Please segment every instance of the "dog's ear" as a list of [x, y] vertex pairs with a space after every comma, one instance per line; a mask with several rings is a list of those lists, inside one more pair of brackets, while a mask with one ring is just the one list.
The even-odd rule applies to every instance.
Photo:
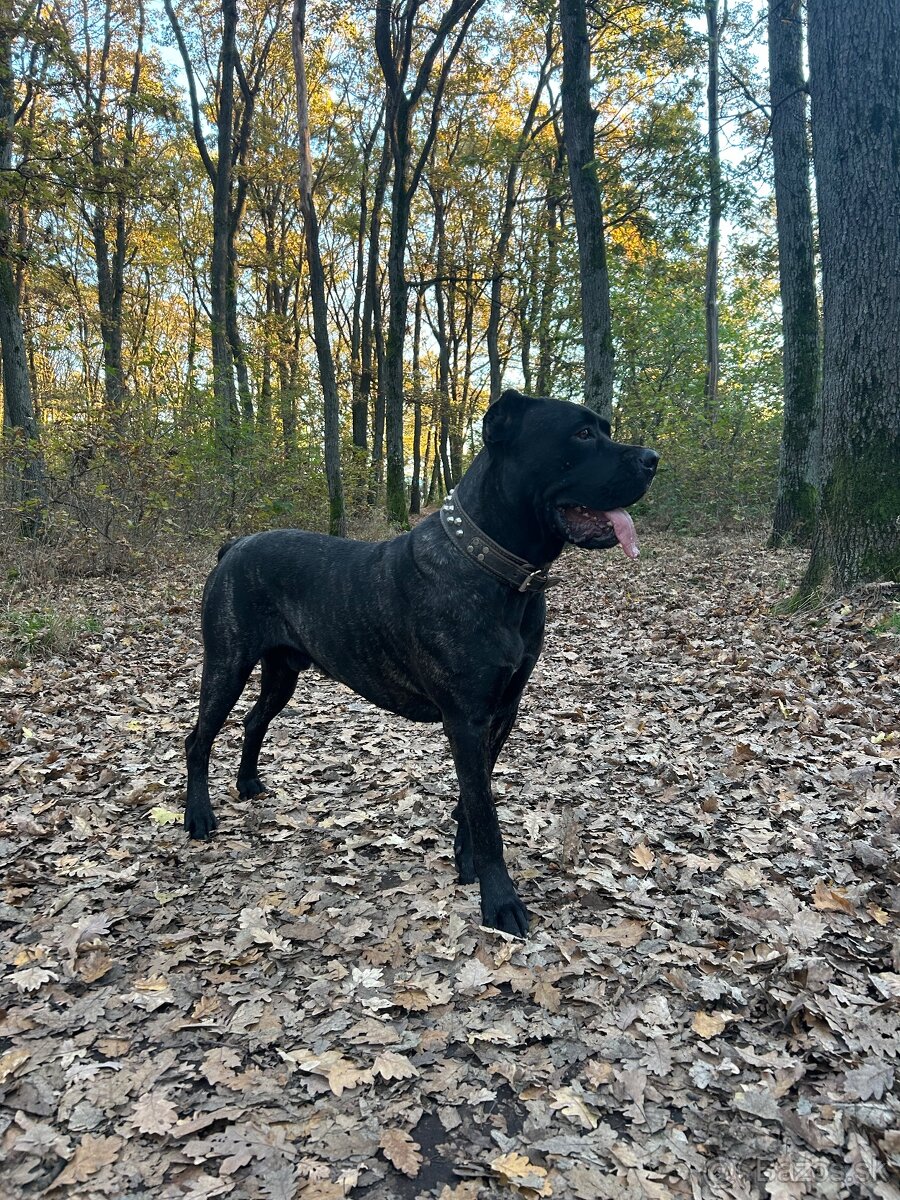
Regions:
[[482, 429], [484, 444], [491, 446], [498, 445], [508, 441], [519, 421], [524, 408], [532, 402], [532, 398], [511, 389], [503, 392], [497, 400], [489, 406], [484, 418]]

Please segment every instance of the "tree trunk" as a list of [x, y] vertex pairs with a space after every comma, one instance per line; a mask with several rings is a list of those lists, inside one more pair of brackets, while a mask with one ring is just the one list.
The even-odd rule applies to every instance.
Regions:
[[[0, 205], [0, 352], [2, 371], [5, 427], [17, 431], [23, 439], [21, 474], [15, 483], [16, 502], [21, 505], [21, 528], [24, 536], [37, 537], [43, 530], [47, 503], [47, 488], [45, 468], [39, 442], [39, 428], [34, 409], [24, 333], [19, 306], [19, 296], [12, 256], [12, 235], [8, 201]], [[12, 170], [12, 132], [14, 120], [14, 90], [11, 55], [11, 33], [7, 20], [0, 22], [0, 174], [10, 179]]]
[[611, 419], [613, 386], [613, 353], [608, 272], [602, 203], [593, 143], [596, 115], [592, 106], [590, 92], [590, 47], [587, 28], [585, 0], [560, 0], [560, 23], [563, 52], [562, 88], [563, 128], [578, 243], [585, 371], [584, 403], [606, 419]]
[[419, 514], [421, 507], [421, 466], [422, 406], [421, 346], [422, 296], [419, 292], [416, 297], [413, 343], [413, 361], [412, 365], [413, 377], [414, 428], [413, 435], [413, 472], [410, 493], [410, 514]]
[[722, 205], [718, 86], [720, 29], [718, 0], [706, 0], [705, 7], [706, 11], [708, 50], [708, 77], [707, 98], [709, 217], [705, 288], [706, 368], [704, 405], [708, 421], [712, 422], [718, 413], [719, 351], [718, 292], [719, 246]]
[[[385, 354], [386, 505], [389, 518], [402, 525], [408, 524], [404, 467], [403, 431], [404, 427], [403, 357], [407, 310], [405, 259], [412, 202], [436, 138], [439, 113], [447, 78], [473, 17], [485, 0], [453, 0], [423, 47], [421, 61], [408, 95], [405, 88], [416, 33], [415, 20], [420, 4], [409, 4], [396, 20], [389, 0], [376, 0], [375, 45], [386, 88], [386, 124], [390, 139], [393, 169], [390, 242], [388, 256], [389, 303], [387, 344]], [[431, 94], [431, 107], [423, 147], [414, 168], [411, 163], [411, 131], [413, 114], [427, 87]], [[436, 61], [455, 26], [460, 26], [450, 47], [444, 54], [436, 79], [432, 82]]]
[[[380, 284], [379, 271], [381, 218], [391, 161], [390, 133], [386, 130], [372, 198], [372, 211], [370, 219], [361, 333], [361, 365], [358, 410], [354, 415], [354, 444], [366, 448], [366, 427], [369, 420], [369, 411], [374, 369], [376, 314]], [[373, 474], [377, 475], [380, 470], [380, 452], [377, 464], [373, 452]], [[373, 443], [375, 421], [373, 412]]]
[[788, 543], [810, 545], [814, 529], [818, 447], [818, 403], [820, 339], [815, 277], [805, 80], [803, 74], [803, 32], [800, 0], [769, 0], [768, 33], [772, 140], [779, 254], [780, 291], [782, 304], [784, 392], [784, 420], [778, 486], [770, 545], [775, 547]]
[[325, 277], [320, 253], [318, 220], [313, 195], [313, 178], [310, 142], [308, 99], [304, 54], [306, 0], [294, 0], [292, 24], [292, 50], [296, 81], [297, 120], [299, 139], [299, 185], [313, 316], [314, 339], [324, 404], [324, 456], [329, 499], [329, 532], [336, 536], [346, 536], [346, 523], [340, 460], [340, 423], [339, 400], [329, 334]]
[[808, 0], [808, 34], [814, 159], [817, 189], [823, 297], [822, 438], [821, 486], [816, 533], [804, 590], [825, 586], [841, 592], [868, 581], [900, 581], [900, 292], [897, 265], [900, 261], [900, 6], [893, 0], [871, 0], [869, 4], [848, 6], [841, 0]]
[[559, 249], [561, 238], [561, 204], [562, 176], [565, 163], [565, 147], [557, 127], [557, 148], [552, 175], [548, 183], [546, 206], [547, 265], [541, 284], [537, 337], [538, 341], [538, 360], [536, 390], [538, 395], [545, 396], [550, 393], [554, 358], [554, 346], [552, 332], [553, 303], [559, 283]]

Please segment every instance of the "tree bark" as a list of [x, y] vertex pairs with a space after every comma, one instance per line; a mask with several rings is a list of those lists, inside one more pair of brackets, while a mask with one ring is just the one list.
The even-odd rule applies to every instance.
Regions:
[[220, 0], [223, 22], [219, 66], [218, 110], [216, 123], [217, 141], [217, 159], [214, 164], [206, 146], [193, 67], [180, 25], [171, 0], [164, 0], [165, 9], [178, 44], [188, 83], [195, 143], [213, 188], [213, 236], [210, 272], [210, 310], [211, 348], [216, 438], [220, 449], [229, 459], [234, 457], [239, 419], [232, 353], [228, 332], [229, 247], [231, 235], [230, 204], [233, 169], [234, 88], [237, 59], [236, 41], [237, 0]]
[[900, 581], [900, 288], [900, 55], [900, 9], [895, 0], [871, 0], [869, 4], [848, 6], [841, 0], [808, 0], [808, 32], [813, 145], [818, 203], [823, 298], [822, 437], [821, 490], [813, 550], [803, 588], [845, 591], [868, 581]]
[[594, 150], [594, 126], [596, 118], [590, 95], [590, 46], [587, 27], [585, 0], [560, 0], [560, 23], [563, 52], [562, 88], [563, 129], [578, 243], [585, 371], [584, 403], [606, 419], [611, 419], [614, 363], [608, 273], [602, 200]]
[[[376, 327], [376, 310], [380, 308], [379, 299], [380, 280], [379, 269], [381, 219], [391, 162], [390, 132], [386, 130], [377, 174], [373, 190], [371, 219], [370, 219], [361, 330], [361, 365], [358, 409], [354, 419], [354, 444], [366, 448], [365, 432], [368, 420], [372, 385], [377, 360], [380, 369], [380, 355], [377, 350], [375, 331]], [[372, 466], [375, 479], [380, 475], [381, 452], [375, 454], [374, 447], [381, 444], [375, 436], [375, 416], [373, 412], [373, 453]]]
[[340, 459], [340, 422], [339, 399], [329, 333], [325, 277], [320, 253], [318, 220], [313, 194], [313, 176], [310, 143], [308, 99], [304, 51], [306, 0], [294, 0], [291, 40], [296, 82], [296, 98], [299, 141], [299, 180], [300, 200], [304, 223], [305, 245], [312, 305], [314, 338], [324, 405], [324, 456], [329, 499], [329, 532], [336, 536], [346, 536], [346, 521]]
[[[8, 193], [0, 205], [0, 352], [2, 371], [5, 428], [17, 431], [24, 442], [19, 476], [15, 481], [16, 502], [20, 505], [22, 534], [29, 537], [39, 536], [44, 527], [47, 501], [46, 472], [39, 439], [39, 427], [34, 408], [25, 339], [19, 304], [19, 292], [14, 264]], [[14, 107], [14, 85], [12, 71], [12, 38], [8, 20], [0, 18], [0, 176], [10, 179], [12, 170]]]
[[[393, 168], [390, 241], [388, 256], [388, 331], [385, 359], [386, 505], [389, 518], [402, 526], [408, 523], [404, 461], [404, 348], [407, 312], [407, 291], [405, 261], [412, 201], [435, 140], [442, 98], [449, 73], [473, 17], [485, 0], [452, 0], [426, 45], [411, 90], [407, 93], [406, 82], [410, 67], [418, 3], [409, 4], [396, 22], [390, 0], [376, 0], [375, 46], [386, 86], [386, 122], [390, 140]], [[460, 26], [451, 47], [445, 54], [432, 89], [431, 109], [424, 144], [415, 166], [411, 161], [412, 117], [432, 77], [438, 56], [455, 26]]]
[[410, 492], [410, 514], [419, 514], [421, 507], [421, 471], [422, 399], [421, 350], [422, 296], [419, 292], [416, 297], [413, 342], [413, 361], [412, 365], [413, 381], [414, 426], [413, 435], [413, 471]]
[[500, 210], [497, 239], [492, 254], [492, 271], [486, 341], [489, 361], [490, 389], [489, 403], [498, 399], [502, 389], [502, 365], [500, 349], [500, 333], [502, 310], [503, 271], [513, 230], [514, 209], [518, 195], [522, 160], [535, 123], [541, 94], [546, 86], [553, 55], [552, 22], [546, 38], [546, 50], [522, 129], [516, 142], [507, 168], [502, 206]]
[[805, 81], [803, 73], [803, 32], [800, 0], [768, 0], [768, 50], [770, 77], [771, 124], [779, 256], [779, 270], [783, 333], [784, 415], [778, 486], [770, 544], [773, 548], [788, 543], [810, 546], [814, 529], [817, 480], [820, 331], [816, 293]]
[[721, 166], [719, 139], [719, 46], [720, 32], [718, 0], [705, 0], [707, 30], [708, 58], [707, 114], [708, 124], [708, 160], [709, 216], [704, 302], [706, 334], [706, 370], [704, 404], [708, 421], [714, 421], [718, 408], [719, 354], [718, 287], [720, 230], [722, 207]]

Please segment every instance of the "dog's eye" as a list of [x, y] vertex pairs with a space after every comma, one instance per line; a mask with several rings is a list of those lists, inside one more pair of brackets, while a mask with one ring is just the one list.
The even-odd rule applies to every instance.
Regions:
[[581, 440], [588, 440], [594, 437], [594, 431], [587, 427], [578, 431], [575, 436]]

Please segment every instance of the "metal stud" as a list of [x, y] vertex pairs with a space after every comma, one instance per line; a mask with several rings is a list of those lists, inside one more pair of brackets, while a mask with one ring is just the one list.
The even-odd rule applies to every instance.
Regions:
[[485, 556], [483, 552], [478, 554], [477, 559], [478, 557], [478, 561], [483, 562], [485, 558]]
[[463, 530], [459, 529], [460, 530], [456, 530], [456, 536], [459, 537], [463, 537]]
[[467, 548], [468, 553], [474, 553], [474, 546], [470, 543]]

